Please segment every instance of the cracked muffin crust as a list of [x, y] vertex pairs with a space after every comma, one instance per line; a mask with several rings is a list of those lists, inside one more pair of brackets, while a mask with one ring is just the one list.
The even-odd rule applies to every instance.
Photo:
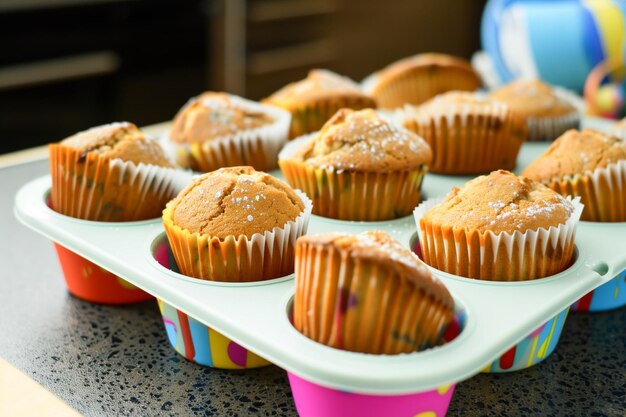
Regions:
[[244, 235], [251, 239], [253, 234], [270, 231], [275, 227], [282, 227], [300, 215], [304, 208], [303, 202], [288, 185], [268, 174], [256, 171], [251, 167], [233, 167], [221, 169], [198, 177], [173, 200], [166, 206], [171, 209], [173, 223], [192, 233], [204, 234], [224, 239], [229, 236], [237, 236]]
[[436, 200], [428, 201], [416, 208], [415, 213], [422, 258], [427, 264], [446, 272], [464, 277], [497, 281], [518, 281], [538, 279], [561, 272], [571, 265], [574, 255], [575, 232], [583, 207], [577, 200], [567, 199], [540, 183], [524, 177], [518, 177], [508, 171], [500, 170], [468, 181], [462, 188], [455, 188], [440, 202]]
[[315, 137], [292, 156], [293, 160], [301, 161], [311, 166], [323, 168], [329, 168], [359, 171], [375, 171], [382, 172], [414, 169], [421, 165], [429, 165], [432, 159], [432, 152], [427, 143], [418, 135], [394, 125], [384, 119], [376, 112], [370, 109], [355, 111], [348, 109], [341, 109], [329, 120]]
[[289, 112], [274, 106], [266, 105], [226, 93], [206, 92], [188, 101], [175, 116], [165, 144], [176, 156], [177, 162], [183, 167], [202, 172], [210, 172], [223, 167], [238, 166], [251, 166], [260, 171], [268, 171], [276, 168], [278, 153], [287, 140], [291, 117]]
[[538, 80], [521, 80], [510, 83], [490, 94], [491, 98], [507, 103], [513, 110], [525, 117], [530, 117], [561, 116], [576, 111], [574, 106], [558, 97], [550, 86]]
[[197, 178], [163, 209], [163, 224], [175, 259], [181, 273], [190, 277], [214, 281], [237, 282], [250, 282], [278, 278], [293, 273], [295, 244], [297, 238], [305, 234], [312, 207], [311, 202], [302, 194], [291, 189], [281, 181], [265, 173], [256, 171], [250, 167], [230, 167], [208, 173]]
[[570, 130], [557, 139], [544, 154], [528, 166], [521, 174], [541, 182], [562, 195], [579, 196], [584, 207], [582, 220], [605, 222], [626, 222], [626, 141], [588, 128], [582, 131]]
[[155, 165], [163, 167], [174, 167], [166, 156], [161, 146], [154, 140], [147, 138], [136, 125], [126, 122], [119, 122], [95, 127], [78, 133], [61, 141], [60, 145], [72, 148], [81, 152], [83, 159], [89, 153], [96, 153], [110, 159], [119, 159], [137, 164], [142, 163]]
[[362, 92], [357, 84], [348, 78], [327, 70], [316, 69], [310, 71], [305, 79], [287, 85], [262, 101], [280, 107], [290, 112], [292, 116], [289, 138], [293, 138], [318, 130], [341, 108], [361, 109], [377, 107], [374, 99]]
[[374, 104], [372, 99], [362, 93], [356, 83], [347, 77], [345, 77], [328, 70], [319, 69], [315, 69], [310, 71], [305, 79], [296, 82], [290, 83], [274, 93], [265, 100], [269, 103], [288, 109], [300, 106], [306, 102], [324, 98], [341, 96], [358, 98], [369, 102], [373, 108]]
[[206, 92], [188, 102], [178, 113], [174, 119], [170, 134], [172, 140], [179, 143], [187, 143], [208, 141], [234, 134], [244, 130], [255, 129], [273, 123], [274, 119], [269, 115], [262, 112], [235, 105], [228, 94], [213, 92]]
[[401, 127], [393, 125], [371, 109], [356, 111], [341, 108], [324, 126], [320, 132], [299, 138], [287, 145], [279, 156], [279, 166], [290, 185], [305, 192], [313, 202], [314, 213], [321, 216], [344, 220], [365, 221], [376, 221], [408, 216], [421, 199], [420, 189], [424, 176], [432, 159], [431, 149], [419, 136]]
[[571, 129], [554, 141], [544, 154], [523, 170], [522, 175], [544, 183], [554, 180], [560, 180], [564, 178], [583, 174], [587, 172], [606, 167], [610, 164], [614, 164], [622, 160], [626, 160], [626, 142], [620, 138], [608, 135], [592, 129], [586, 129], [579, 131]]
[[569, 103], [557, 96], [549, 85], [536, 80], [519, 80], [511, 83], [490, 94], [489, 97], [506, 103], [515, 111], [525, 117], [561, 116], [576, 111], [576, 108]]
[[546, 229], [566, 222], [573, 212], [574, 208], [572, 204], [559, 194], [538, 182], [522, 177], [518, 177], [504, 169], [471, 180], [462, 188], [454, 187], [444, 200], [425, 214], [423, 218], [427, 222], [453, 228], [461, 228], [483, 232], [490, 231], [496, 234], [503, 232], [512, 233], [516, 231], [536, 230], [542, 227]]
[[528, 128], [528, 141], [552, 141], [564, 132], [572, 128], [578, 128], [580, 121], [580, 116], [577, 108], [564, 97], [550, 86], [537, 80], [517, 80], [491, 93], [488, 97], [505, 103], [525, 120]]

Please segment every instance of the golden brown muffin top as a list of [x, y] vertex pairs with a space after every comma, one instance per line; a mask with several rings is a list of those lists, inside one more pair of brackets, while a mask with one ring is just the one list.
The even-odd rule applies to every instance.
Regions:
[[316, 135], [313, 140], [309, 141], [290, 158], [297, 161], [302, 161], [313, 166], [325, 169], [332, 168], [337, 170], [372, 171], [385, 172], [414, 169], [422, 165], [429, 165], [432, 160], [432, 152], [428, 144], [420, 137], [412, 132], [388, 122], [375, 111], [371, 109], [356, 111], [348, 109], [341, 109], [330, 119]]
[[96, 127], [80, 132], [61, 141], [61, 145], [83, 151], [84, 156], [88, 153], [96, 153], [111, 159], [119, 159], [137, 164], [142, 163], [155, 165], [163, 167], [170, 167], [174, 166], [166, 156], [162, 148], [157, 141], [146, 137], [136, 125], [126, 122], [119, 122]]
[[190, 232], [213, 236], [223, 239], [227, 237], [244, 235], [251, 239], [253, 234], [271, 231], [276, 227], [282, 228], [289, 222], [294, 220], [304, 211], [304, 203], [287, 184], [268, 174], [256, 171], [251, 167], [229, 167], [208, 173], [198, 177], [190, 184], [174, 199], [166, 205], [172, 212], [173, 223]]
[[336, 97], [351, 97], [358, 98], [369, 103], [368, 107], [376, 107], [374, 100], [370, 97], [361, 92], [358, 85], [350, 79], [327, 70], [316, 69], [310, 71], [305, 79], [296, 82], [290, 83], [274, 93], [263, 101], [284, 108], [290, 109], [317, 100]]
[[508, 111], [508, 106], [504, 103], [492, 99], [479, 97], [470, 92], [455, 91], [451, 91], [439, 95], [418, 106], [406, 104], [403, 111], [406, 116], [419, 118], [423, 117], [428, 119], [467, 114], [480, 115], [502, 115]]
[[417, 68], [428, 68], [429, 71], [435, 72], [440, 70], [455, 69], [464, 72], [469, 78], [475, 78], [476, 84], [476, 88], [480, 87], [481, 81], [479, 76], [468, 61], [462, 58], [440, 53], [423, 53], [401, 59], [392, 63], [377, 73], [378, 77], [376, 84], [378, 86], [382, 85]]
[[599, 132], [592, 129], [586, 129], [582, 131], [570, 129], [554, 141], [544, 154], [524, 169], [523, 175], [538, 181], [546, 182], [563, 179], [564, 177], [573, 176], [600, 168], [604, 168], [608, 165], [626, 159], [626, 142], [622, 139]]
[[524, 232], [541, 228], [557, 227], [566, 222], [574, 211], [574, 205], [559, 194], [540, 183], [504, 170], [497, 170], [485, 176], [480, 176], [468, 182], [461, 188], [454, 187], [443, 201], [426, 212], [422, 219], [435, 224], [464, 229], [468, 231], [477, 230], [484, 233], [490, 231], [496, 234], [503, 232], [512, 233], [516, 231]]
[[259, 128], [275, 122], [271, 116], [258, 110], [247, 107], [226, 93], [206, 92], [191, 100], [178, 112], [173, 122], [170, 134], [172, 140], [179, 143], [189, 143], [209, 141], [238, 133], [242, 131]]
[[556, 117], [566, 115], [576, 111], [576, 109], [573, 105], [558, 97], [550, 86], [537, 80], [518, 80], [506, 85], [490, 94], [490, 98], [507, 103], [512, 110], [525, 117], [545, 117], [549, 116]]
[[404, 247], [387, 233], [380, 231], [368, 231], [355, 235], [340, 233], [328, 233], [313, 235], [306, 235], [298, 238], [296, 245], [308, 244], [323, 247], [331, 247], [337, 250], [343, 256], [364, 260], [381, 265], [406, 278], [417, 287], [422, 289], [450, 308], [454, 308], [454, 302], [446, 287], [434, 276], [420, 259], [411, 251]]

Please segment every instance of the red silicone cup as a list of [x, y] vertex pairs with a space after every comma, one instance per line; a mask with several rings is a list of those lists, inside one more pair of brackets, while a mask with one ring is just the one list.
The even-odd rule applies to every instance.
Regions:
[[69, 292], [77, 297], [90, 302], [104, 304], [127, 304], [141, 302], [154, 298], [149, 294], [93, 263], [58, 244], [54, 244]]

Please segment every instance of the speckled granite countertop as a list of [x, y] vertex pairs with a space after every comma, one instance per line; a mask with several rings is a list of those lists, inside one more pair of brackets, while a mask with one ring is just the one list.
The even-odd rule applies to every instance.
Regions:
[[[173, 416], [296, 416], [285, 372], [275, 367], [240, 372], [209, 369], [189, 363], [172, 350], [167, 341], [156, 302], [148, 302], [128, 307], [113, 307], [90, 305], [67, 294], [52, 246], [48, 240], [18, 224], [13, 215], [13, 198], [18, 188], [26, 182], [47, 173], [47, 160], [0, 169], [0, 292], [0, 355], [39, 382], [86, 416], [154, 415]], [[544, 362], [527, 370], [511, 374], [481, 374], [458, 385], [449, 410], [448, 416], [626, 416], [626, 308], [614, 312], [591, 315], [570, 313], [556, 352]]]

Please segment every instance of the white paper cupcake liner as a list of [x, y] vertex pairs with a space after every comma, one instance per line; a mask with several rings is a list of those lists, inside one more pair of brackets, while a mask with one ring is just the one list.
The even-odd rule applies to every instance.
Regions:
[[586, 114], [586, 104], [584, 98], [575, 92], [569, 89], [558, 86], [551, 86], [556, 96], [563, 100], [568, 102], [575, 107], [576, 111], [580, 114]]
[[528, 129], [528, 141], [553, 141], [569, 129], [578, 129], [580, 125], [580, 114], [577, 112], [573, 112], [563, 116], [539, 118], [530, 117], [526, 118]]
[[589, 176], [593, 184], [598, 188], [603, 182], [608, 184], [611, 193], [624, 194], [626, 186], [626, 160], [621, 160], [616, 163], [609, 164], [603, 168], [599, 168], [593, 171], [586, 172], [585, 174]]
[[109, 163], [112, 170], [118, 169], [120, 172], [119, 185], [123, 184], [125, 180], [129, 180], [129, 184], [136, 184], [139, 197], [139, 201], [143, 204], [152, 204], [146, 197], [152, 191], [154, 196], [160, 199], [172, 199], [182, 191], [188, 184], [191, 180], [193, 175], [192, 171], [175, 168], [167, 168], [154, 165], [141, 163], [137, 164], [119, 159], [113, 159]]
[[473, 103], [473, 105], [449, 103], [444, 111], [431, 112], [421, 111], [419, 106], [406, 105], [395, 112], [396, 123], [416, 133], [426, 140], [433, 152], [433, 160], [429, 168], [430, 172], [446, 174], [471, 174], [484, 173], [499, 169], [514, 169], [517, 156], [525, 135], [523, 120], [510, 110], [509, 106], [499, 101], [490, 101], [480, 105]]
[[574, 209], [567, 221], [557, 227], [541, 228], [524, 232], [516, 231], [512, 233], [502, 232], [496, 234], [490, 231], [478, 232], [478, 240], [469, 238], [462, 228], [454, 228], [441, 232], [440, 228], [436, 230], [426, 230], [421, 221], [427, 211], [443, 201], [445, 197], [429, 199], [418, 206], [414, 212], [423, 260], [431, 266], [446, 272], [460, 276], [485, 280], [516, 281], [540, 278], [560, 272], [569, 266], [573, 249], [576, 227], [584, 207], [580, 202], [579, 196], [572, 199], [569, 195], [566, 199], [573, 204]]
[[576, 110], [563, 116], [555, 117], [546, 117], [538, 118], [530, 117], [526, 118], [528, 129], [528, 141], [553, 141], [569, 129], [579, 129], [581, 114], [585, 114], [585, 105], [584, 101], [579, 95], [572, 91], [558, 86], [552, 86], [553, 92], [559, 99], [568, 103], [573, 106]]
[[550, 182], [543, 182], [549, 187], [562, 195], [575, 195], [580, 197], [585, 207], [582, 217], [583, 220], [605, 222], [619, 222], [626, 221], [626, 160], [622, 160], [615, 163], [609, 164], [605, 167], [585, 172], [581, 175], [569, 176], [561, 178], [553, 178]]

